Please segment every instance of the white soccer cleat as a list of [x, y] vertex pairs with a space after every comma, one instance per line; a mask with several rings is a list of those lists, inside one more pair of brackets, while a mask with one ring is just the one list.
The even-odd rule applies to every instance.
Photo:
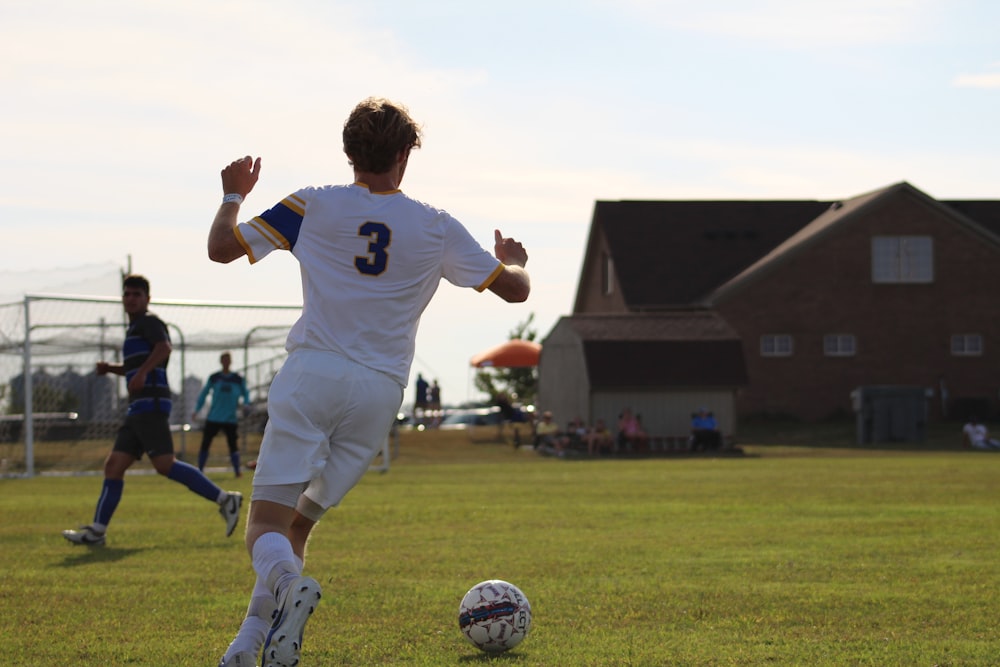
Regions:
[[299, 662], [304, 626], [309, 617], [313, 612], [321, 597], [321, 588], [315, 580], [309, 577], [299, 577], [286, 588], [279, 601], [275, 619], [265, 641], [263, 649], [262, 667], [296, 667]]
[[256, 656], [248, 652], [241, 652], [231, 656], [227, 661], [224, 656], [217, 667], [256, 667]]
[[242, 503], [242, 494], [238, 492], [229, 492], [226, 499], [220, 506], [219, 510], [220, 514], [226, 522], [226, 536], [228, 537], [232, 535], [238, 523], [240, 514], [240, 510]]
[[96, 531], [91, 525], [86, 525], [77, 530], [66, 530], [62, 531], [63, 537], [74, 544], [80, 544], [94, 546], [103, 546], [105, 543], [105, 533]]

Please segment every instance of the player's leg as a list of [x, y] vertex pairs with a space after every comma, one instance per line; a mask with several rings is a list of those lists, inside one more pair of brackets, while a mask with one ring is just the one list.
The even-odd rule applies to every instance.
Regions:
[[[284, 572], [279, 579], [264, 568], [261, 559], [266, 549], [274, 549], [275, 559], [280, 557], [286, 564], [299, 549], [299, 556], [304, 557], [305, 541], [312, 526], [328, 508], [336, 504], [360, 479], [381, 447], [397, 414], [402, 398], [402, 388], [386, 376], [334, 354], [308, 351], [291, 355], [272, 384], [269, 396], [269, 418], [254, 480], [254, 502], [258, 499], [264, 485], [283, 481], [310, 480], [304, 494], [294, 505], [299, 514], [281, 513], [280, 519], [287, 522], [282, 535], [261, 532], [252, 548], [255, 569], [273, 588], [278, 598], [278, 614], [263, 647], [262, 665], [297, 664], [304, 627], [320, 596], [319, 586], [312, 578], [299, 576], [293, 580]], [[248, 545], [256, 538], [248, 530]]]
[[[340, 387], [345, 396], [361, 397], [357, 403], [331, 406], [333, 429], [329, 436], [324, 466], [318, 476], [314, 476], [298, 501], [288, 534], [293, 552], [304, 562], [306, 544], [313, 528], [329, 508], [338, 504], [362, 477], [383, 445], [398, 411], [402, 398], [402, 388], [384, 375], [348, 363], [333, 386]], [[297, 664], [304, 625], [314, 604], [318, 602], [320, 592], [314, 581], [305, 576], [293, 581], [289, 597], [299, 609], [297, 616], [289, 602], [279, 598], [279, 617], [265, 641], [263, 652], [263, 666], [269, 667], [273, 664]], [[288, 621], [282, 623], [287, 613]]]
[[[306, 546], [312, 530], [318, 522], [320, 516], [324, 515], [324, 510], [304, 496], [301, 496], [289, 532], [289, 539], [295, 554], [304, 564]], [[314, 519], [307, 517], [302, 512], [318, 517]]]
[[150, 459], [158, 473], [185, 486], [193, 492], [218, 505], [220, 515], [226, 523], [226, 537], [232, 536], [238, 522], [243, 499], [241, 492], [224, 490], [206, 477], [204, 473], [188, 463], [177, 460], [173, 454], [160, 454]]
[[263, 580], [257, 576], [245, 616], [235, 637], [230, 644], [219, 663], [219, 667], [241, 667], [245, 665], [256, 667], [258, 658], [266, 636], [273, 622], [278, 607], [274, 595]]
[[[301, 387], [302, 379], [307, 374], [308, 364], [302, 365], [299, 360], [300, 353], [293, 353], [272, 383], [269, 394], [269, 415], [261, 445], [259, 465], [255, 467], [254, 490], [247, 522], [246, 545], [257, 577], [245, 617], [237, 634], [227, 649], [220, 665], [235, 665], [236, 656], [252, 653], [255, 658], [273, 623], [287, 626], [288, 616], [281, 617], [278, 610], [279, 594], [287, 601], [288, 596], [285, 592], [298, 578], [303, 563], [295, 555], [287, 535], [294, 517], [296, 503], [312, 473], [310, 464], [315, 452], [325, 441], [325, 436], [300, 409], [297, 392], [310, 393], [310, 389]], [[311, 605], [300, 599], [309, 608], [315, 607], [315, 598]], [[297, 635], [293, 649], [298, 647], [299, 639]]]
[[[244, 619], [236, 636], [231, 643], [220, 663], [220, 667], [230, 667], [237, 664], [237, 657], [242, 654], [255, 658], [260, 652], [277, 610], [277, 602], [275, 596], [267, 585], [264, 578], [257, 576], [253, 592]], [[296, 511], [288, 532], [289, 541], [295, 556], [295, 564], [300, 573], [304, 566], [305, 546], [312, 529], [317, 523]], [[249, 662], [248, 656], [246, 664], [257, 664]], [[299, 503], [304, 501], [300, 496]]]
[[211, 421], [205, 421], [203, 429], [202, 439], [198, 456], [198, 469], [203, 471], [208, 458], [212, 441], [218, 432], [220, 427], [219, 423]]
[[171, 480], [182, 484], [193, 492], [218, 505], [220, 514], [226, 524], [226, 537], [231, 536], [238, 522], [242, 496], [239, 492], [223, 490], [206, 477], [204, 473], [188, 463], [177, 460], [173, 452], [172, 436], [169, 429], [168, 414], [159, 412], [152, 412], [135, 416], [135, 429], [144, 449], [157, 472]]
[[141, 447], [129, 420], [128, 418], [119, 430], [113, 448], [106, 458], [104, 466], [104, 478], [100, 495], [95, 510], [93, 522], [76, 530], [65, 530], [61, 533], [68, 540], [76, 544], [101, 545], [105, 544], [105, 533], [123, 494], [125, 472], [141, 455]]
[[292, 528], [295, 512], [287, 503], [293, 503], [304, 484], [291, 485], [278, 485], [257, 490], [251, 504], [247, 524], [247, 546], [256, 575], [253, 592], [240, 628], [220, 661], [220, 667], [230, 667], [239, 663], [240, 656], [252, 656], [254, 661], [250, 663], [249, 658], [241, 658], [254, 666], [270, 629], [277, 619], [278, 599], [300, 576], [304, 563], [289, 540], [279, 539], [283, 534], [295, 532]]
[[231, 464], [234, 470], [236, 477], [241, 477], [240, 458], [238, 447], [238, 423], [227, 423], [222, 426], [226, 438], [228, 446]]
[[[291, 485], [256, 487], [248, 519], [247, 544], [257, 578], [253, 597], [258, 597], [264, 592], [269, 593], [274, 607], [274, 618], [266, 635], [263, 639], [262, 666], [297, 665], [305, 624], [321, 598], [321, 588], [313, 578], [301, 576], [303, 560], [297, 555], [288, 536], [295, 514], [294, 508], [287, 506], [303, 486]], [[259, 636], [247, 634], [256, 646]], [[274, 491], [279, 495], [269, 495], [276, 500], [261, 499]], [[258, 603], [265, 606], [267, 600], [261, 599]]]

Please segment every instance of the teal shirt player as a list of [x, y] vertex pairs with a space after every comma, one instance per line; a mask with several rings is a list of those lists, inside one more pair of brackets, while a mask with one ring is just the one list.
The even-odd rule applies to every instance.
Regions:
[[224, 373], [220, 371], [211, 375], [198, 397], [195, 409], [196, 412], [202, 409], [209, 393], [212, 393], [211, 408], [205, 420], [220, 423], [238, 423], [238, 417], [237, 412], [241, 396], [244, 405], [248, 405], [250, 400], [249, 392], [243, 377], [234, 372]]

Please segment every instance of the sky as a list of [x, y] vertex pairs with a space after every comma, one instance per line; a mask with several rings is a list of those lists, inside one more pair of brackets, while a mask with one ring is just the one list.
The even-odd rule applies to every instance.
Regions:
[[455, 216], [489, 249], [495, 228], [524, 242], [533, 291], [526, 304], [506, 304], [493, 295], [443, 284], [422, 318], [412, 373], [439, 380], [445, 404], [477, 398], [469, 365], [472, 355], [502, 342], [530, 316], [541, 341], [561, 317], [571, 314], [595, 201], [627, 199], [842, 199], [905, 180], [934, 198], [1000, 199], [1000, 4], [989, 0], [714, 0], [451, 1], [225, 0], [0, 1], [0, 233], [0, 295], [13, 302], [24, 293], [118, 294], [119, 284], [81, 279], [98, 268], [130, 268], [151, 278], [153, 300], [175, 300], [301, 304], [298, 265], [289, 253], [275, 253], [259, 263], [212, 264], [205, 251], [207, 232], [222, 197], [219, 170], [244, 154], [263, 158], [261, 179], [241, 210], [241, 220], [262, 212], [298, 188], [353, 180], [339, 139], [343, 123], [354, 104], [371, 94], [398, 100], [424, 127], [423, 147], [412, 154], [402, 190]]

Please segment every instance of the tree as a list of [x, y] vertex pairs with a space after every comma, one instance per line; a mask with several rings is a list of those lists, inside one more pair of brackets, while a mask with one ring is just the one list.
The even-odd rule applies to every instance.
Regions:
[[[474, 379], [475, 387], [490, 396], [492, 401], [501, 394], [506, 394], [512, 402], [519, 402], [523, 404], [531, 404], [535, 401], [537, 390], [537, 368], [485, 368], [477, 371]], [[537, 334], [537, 330], [530, 328], [535, 316], [532, 312], [525, 321], [520, 323], [509, 333], [508, 340], [518, 340], [535, 341]]]

